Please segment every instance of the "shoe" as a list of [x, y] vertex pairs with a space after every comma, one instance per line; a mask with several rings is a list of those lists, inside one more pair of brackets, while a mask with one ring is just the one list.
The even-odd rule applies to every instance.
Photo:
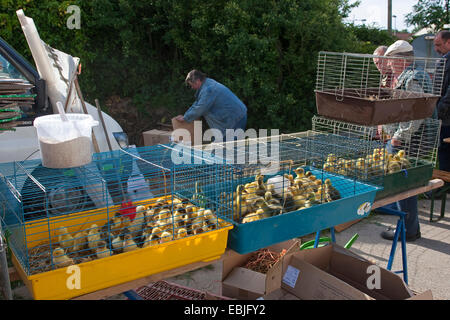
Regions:
[[[382, 232], [381, 233], [381, 237], [387, 240], [392, 240], [394, 239], [395, 231], [396, 230], [391, 227], [390, 227]], [[416, 235], [410, 235], [406, 234], [406, 241], [409, 242], [413, 242], [416, 240], [421, 238], [421, 234], [419, 230]], [[399, 232], [398, 239], [399, 241], [400, 239], [400, 234]]]

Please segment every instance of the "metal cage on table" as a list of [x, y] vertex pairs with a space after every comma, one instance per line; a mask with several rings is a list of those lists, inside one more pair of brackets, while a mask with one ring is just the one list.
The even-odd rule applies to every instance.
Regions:
[[[441, 93], [445, 60], [441, 58], [435, 58], [395, 56], [388, 57], [353, 53], [319, 52], [317, 67], [316, 86], [315, 90], [317, 111], [319, 115], [343, 121], [365, 125], [374, 125], [407, 121], [427, 118], [432, 116], [436, 102]], [[394, 68], [397, 73], [393, 73]], [[402, 70], [402, 74], [397, 74]]]
[[[225, 166], [219, 165], [206, 158], [197, 150], [184, 151], [183, 160], [179, 156], [180, 151], [168, 145], [156, 146], [93, 154], [93, 162], [85, 166], [67, 169], [49, 169], [42, 166], [40, 160], [0, 164], [0, 216], [11, 250], [27, 276], [34, 275], [75, 264], [79, 264], [176, 241], [225, 228], [230, 225], [218, 217], [219, 212], [228, 210], [219, 203], [219, 193], [231, 191], [230, 176], [233, 172]], [[216, 181], [217, 185], [201, 191], [201, 185], [213, 185]]]
[[[382, 144], [384, 159], [382, 170], [374, 170], [372, 175], [363, 176], [358, 179], [384, 186], [383, 190], [379, 191], [378, 198], [393, 193], [405, 190], [409, 188], [426, 184], [432, 176], [432, 170], [436, 163], [441, 121], [433, 118], [429, 118], [398, 123], [393, 123], [377, 126], [367, 126], [350, 123], [315, 115], [312, 120], [312, 132], [321, 133], [333, 136], [338, 135], [346, 138], [349, 144], [358, 143], [367, 145], [367, 154], [360, 160], [367, 164], [365, 169], [369, 170], [374, 156], [370, 151], [374, 143]], [[398, 145], [393, 147], [389, 141], [395, 135]], [[357, 160], [357, 156], [352, 156], [352, 160]]]
[[[333, 172], [322, 169], [333, 160], [329, 155], [343, 158], [350, 155], [362, 155], [367, 152], [356, 146], [344, 146], [323, 139], [324, 134], [308, 134], [300, 133], [211, 144], [203, 146], [203, 150], [213, 153], [215, 157], [222, 158], [224, 163], [230, 164], [234, 167], [233, 186], [233, 193], [222, 193], [221, 203], [232, 209], [227, 212], [221, 211], [220, 216], [234, 224], [234, 228], [230, 232], [228, 246], [240, 253], [247, 253], [275, 243], [301, 236], [367, 215], [368, 211], [361, 211], [364, 203], [369, 208], [378, 187], [371, 184], [358, 181], [354, 175], [345, 177], [338, 172]], [[342, 170], [355, 170], [347, 167], [342, 166]]]

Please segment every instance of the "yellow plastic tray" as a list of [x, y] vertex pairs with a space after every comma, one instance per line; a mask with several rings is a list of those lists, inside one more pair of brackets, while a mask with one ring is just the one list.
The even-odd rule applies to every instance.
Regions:
[[[68, 299], [93, 292], [116, 285], [200, 261], [209, 261], [217, 259], [225, 252], [229, 230], [233, 228], [232, 224], [226, 223], [221, 228], [161, 244], [144, 248], [137, 249], [133, 251], [78, 264], [73, 267], [67, 267], [28, 276], [14, 255], [12, 255], [12, 261], [20, 276], [36, 300], [57, 300]], [[50, 224], [52, 230], [57, 226], [62, 226], [66, 223], [70, 223], [72, 217], [87, 224], [99, 219], [99, 215], [104, 215], [106, 220], [108, 212], [104, 209], [96, 209], [54, 218], [26, 223], [27, 241], [30, 247], [37, 245], [33, 241], [37, 234], [47, 231]], [[119, 210], [118, 206], [110, 207], [109, 216], [114, 215], [110, 211]], [[72, 227], [67, 227], [70, 233], [79, 231]], [[77, 221], [79, 230], [87, 227]]]

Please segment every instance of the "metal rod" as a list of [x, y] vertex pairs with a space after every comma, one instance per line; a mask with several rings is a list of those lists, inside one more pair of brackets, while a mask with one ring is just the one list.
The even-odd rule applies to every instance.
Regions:
[[105, 124], [101, 109], [99, 103], [98, 99], [95, 99], [95, 103], [97, 108], [99, 117], [101, 121], [104, 131], [107, 143], [108, 143], [109, 150], [112, 151], [112, 148], [110, 140], [108, 134]]

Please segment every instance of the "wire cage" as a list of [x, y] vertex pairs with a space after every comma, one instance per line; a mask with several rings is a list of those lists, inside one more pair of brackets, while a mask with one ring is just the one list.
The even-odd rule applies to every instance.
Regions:
[[427, 118], [432, 116], [436, 102], [441, 94], [445, 61], [443, 58], [435, 58], [396, 56], [379, 56], [366, 54], [325, 52], [321, 51], [318, 57], [315, 94], [318, 114], [339, 120], [364, 125], [375, 125], [387, 123], [394, 123]]
[[[355, 143], [367, 145], [366, 154], [358, 159], [365, 164], [365, 172], [371, 172], [371, 175], [359, 175], [358, 179], [380, 185], [384, 187], [377, 195], [378, 198], [417, 186], [425, 185], [432, 178], [432, 170], [436, 163], [441, 121], [431, 118], [374, 126], [364, 126], [315, 115], [312, 119], [312, 131], [316, 133], [323, 133], [334, 137], [338, 135], [348, 140], [341, 139], [341, 143]], [[371, 151], [375, 143], [379, 145], [377, 149], [384, 160], [382, 167], [372, 170], [373, 159], [374, 155]], [[394, 147], [390, 141], [393, 137], [397, 141]], [[349, 157], [353, 160], [358, 161], [357, 155]]]
[[[28, 276], [34, 275], [68, 266], [92, 261], [177, 241], [228, 228], [230, 224], [219, 218], [218, 213], [228, 210], [219, 201], [220, 192], [231, 192], [230, 178], [232, 171], [228, 166], [216, 164], [197, 150], [179, 150], [170, 144], [128, 149], [94, 154], [91, 164], [69, 169], [51, 169], [42, 167], [40, 160], [0, 164], [0, 212], [3, 226], [9, 235], [8, 241], [15, 258]], [[204, 185], [209, 186], [207, 190], [201, 190]]]
[[[364, 203], [369, 208], [378, 188], [372, 184], [359, 182], [354, 175], [344, 176], [339, 172], [333, 172], [323, 169], [332, 159], [327, 155], [344, 158], [350, 155], [364, 155], [367, 151], [356, 146], [344, 145], [324, 139], [325, 134], [315, 134], [311, 133], [285, 134], [276, 136], [256, 138], [204, 145], [202, 149], [209, 152], [234, 168], [233, 183], [233, 193], [221, 193], [221, 200], [224, 206], [233, 209], [219, 214], [224, 219], [233, 223], [234, 227], [230, 232], [228, 246], [240, 253], [247, 253], [261, 248], [349, 221], [368, 214], [361, 207]], [[342, 170], [356, 170], [349, 168], [342, 166]], [[342, 138], [336, 135], [336, 139]]]

